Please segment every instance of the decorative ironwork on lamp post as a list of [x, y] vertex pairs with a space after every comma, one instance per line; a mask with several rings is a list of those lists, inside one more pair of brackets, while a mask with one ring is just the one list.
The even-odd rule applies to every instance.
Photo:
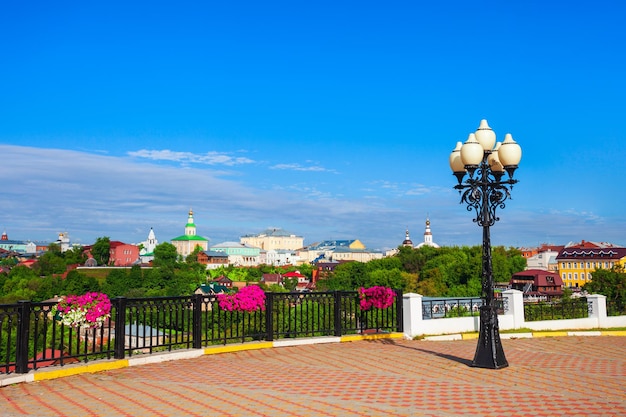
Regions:
[[[450, 166], [458, 181], [454, 188], [458, 190], [461, 197], [460, 203], [467, 204], [467, 211], [475, 211], [476, 217], [472, 220], [483, 228], [482, 257], [482, 277], [481, 281], [483, 304], [480, 308], [480, 329], [478, 343], [472, 366], [493, 369], [503, 368], [508, 366], [501, 343], [495, 302], [490, 235], [490, 227], [499, 219], [496, 214], [496, 207], [503, 209], [513, 187], [517, 180], [512, 177], [521, 159], [521, 147], [515, 142], [510, 134], [506, 134], [505, 141], [496, 143], [496, 134], [488, 125], [487, 121], [482, 119], [476, 133], [471, 133], [465, 143], [458, 142], [450, 157]], [[509, 179], [502, 179], [506, 171]]]

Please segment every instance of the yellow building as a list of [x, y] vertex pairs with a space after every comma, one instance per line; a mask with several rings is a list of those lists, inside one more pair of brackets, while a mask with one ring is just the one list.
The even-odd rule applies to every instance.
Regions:
[[614, 266], [619, 265], [623, 267], [626, 263], [626, 248], [618, 247], [611, 244], [603, 243], [595, 243], [582, 241], [581, 243], [567, 246], [560, 251], [556, 258], [559, 274], [563, 281], [564, 287], [581, 287], [592, 280], [593, 272], [597, 269], [610, 269]]

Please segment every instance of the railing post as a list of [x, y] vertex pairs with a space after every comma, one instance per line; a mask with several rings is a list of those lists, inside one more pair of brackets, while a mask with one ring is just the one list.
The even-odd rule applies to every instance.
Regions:
[[396, 305], [396, 332], [404, 332], [403, 307], [403, 294], [401, 289], [396, 289], [395, 291], [396, 295], [395, 299]]
[[608, 327], [607, 313], [606, 300], [606, 296], [598, 294], [591, 294], [586, 297], [588, 305], [588, 317], [593, 318], [597, 320], [597, 327], [602, 328]]
[[341, 313], [342, 313], [341, 308], [341, 292], [336, 290], [334, 293], [334, 336], [338, 337], [342, 336]]
[[127, 299], [124, 297], [117, 297], [112, 300], [116, 307], [115, 324], [114, 356], [115, 359], [124, 359], [125, 355], [125, 332], [126, 310]]
[[192, 299], [193, 311], [192, 326], [193, 348], [198, 349], [202, 348], [202, 314], [203, 294], [193, 294]]
[[30, 326], [30, 321], [31, 301], [27, 300], [20, 300], [18, 303], [18, 322], [17, 335], [16, 358], [16, 373], [23, 374], [28, 372], [28, 353]]
[[266, 341], [274, 341], [273, 334], [274, 330], [273, 323], [273, 304], [274, 298], [272, 292], [266, 292], [266, 307], [265, 311], [266, 331]]

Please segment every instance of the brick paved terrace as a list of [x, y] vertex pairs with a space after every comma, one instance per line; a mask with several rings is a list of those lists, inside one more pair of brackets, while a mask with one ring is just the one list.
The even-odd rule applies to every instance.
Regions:
[[307, 345], [253, 350], [201, 356], [197, 358], [163, 362], [93, 373], [86, 373], [54, 379], [0, 387], [0, 416], [80, 417], [85, 416], [228, 416], [233, 417], [256, 416], [533, 416], [626, 416], [626, 337], [556, 337], [502, 340], [510, 366], [499, 371], [469, 367], [476, 345], [476, 340], [446, 341], [427, 341], [391, 339]]

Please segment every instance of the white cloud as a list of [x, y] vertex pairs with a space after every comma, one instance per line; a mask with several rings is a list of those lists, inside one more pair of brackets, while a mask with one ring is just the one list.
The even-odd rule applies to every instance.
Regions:
[[[474, 212], [467, 212], [453, 189], [427, 185], [379, 181], [366, 192], [342, 182], [319, 184], [317, 176], [303, 177], [297, 184], [287, 175], [271, 179], [269, 188], [260, 190], [257, 177], [242, 175], [235, 180], [224, 178], [222, 172], [201, 164], [183, 169], [175, 166], [141, 162], [131, 158], [55, 149], [43, 149], [0, 144], [0, 153], [3, 157], [0, 172], [3, 183], [0, 211], [2, 215], [0, 226], [14, 239], [54, 240], [59, 232], [69, 232], [72, 240], [87, 244], [102, 236], [132, 243], [144, 240], [152, 226], [161, 243], [182, 234], [188, 209], [193, 208], [199, 233], [214, 242], [236, 240], [243, 234], [259, 232], [270, 223], [304, 236], [306, 243], [327, 239], [357, 238], [370, 248], [392, 248], [403, 242], [406, 226], [410, 229], [414, 241], [420, 241], [426, 215], [430, 217], [435, 242], [445, 245], [478, 245], [481, 241], [481, 231], [472, 220]], [[624, 244], [625, 221], [623, 217], [613, 218], [587, 210], [560, 208], [556, 201], [543, 211], [519, 207], [527, 199], [513, 201], [497, 214], [502, 218], [492, 229], [492, 244], [497, 245], [527, 246], [546, 241], [557, 244], [580, 240], [603, 241]], [[351, 191], [348, 198], [343, 191]]]
[[231, 166], [254, 163], [255, 161], [246, 157], [236, 157], [226, 153], [222, 153], [211, 151], [204, 154], [197, 154], [189, 152], [180, 152], [172, 151], [167, 149], [163, 150], [149, 150], [143, 149], [143, 150], [128, 152], [128, 155], [132, 157], [148, 159], [155, 161], [163, 161], [178, 162], [184, 164], [195, 163], [195, 164], [218, 165], [222, 165]]
[[301, 171], [308, 172], [331, 172], [336, 173], [336, 170], [327, 169], [323, 167], [316, 165], [307, 166], [303, 166], [297, 163], [291, 163], [287, 164], [283, 163], [284, 164], [277, 164], [270, 167], [270, 169], [283, 170]]

